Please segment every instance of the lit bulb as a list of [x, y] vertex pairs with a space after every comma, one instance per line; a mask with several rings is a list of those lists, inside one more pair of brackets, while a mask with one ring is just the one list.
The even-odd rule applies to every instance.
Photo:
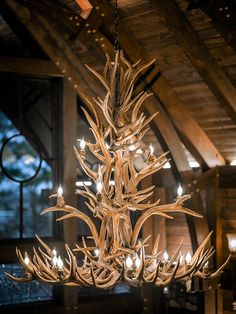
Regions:
[[106, 141], [105, 144], [105, 145], [108, 150], [110, 146], [109, 145]]
[[97, 194], [100, 194], [102, 191], [102, 187], [103, 189], [102, 183], [99, 181], [98, 181], [96, 186], [97, 192]]
[[141, 260], [138, 258], [136, 258], [135, 261], [135, 267], [138, 268], [139, 268], [141, 264]]
[[180, 183], [179, 184], [179, 185], [177, 189], [177, 196], [180, 197], [181, 197], [183, 193], [183, 189]]
[[186, 255], [185, 259], [187, 264], [190, 264], [192, 257], [189, 251]]
[[127, 268], [132, 268], [133, 262], [133, 261], [131, 257], [129, 255], [126, 259], [125, 263]]
[[63, 194], [63, 190], [61, 186], [61, 184], [58, 189], [58, 196], [62, 196]]
[[149, 150], [151, 155], [153, 155], [154, 151], [153, 145], [151, 144], [150, 143]]
[[52, 253], [55, 257], [57, 254], [57, 252], [55, 248], [52, 250]]
[[84, 139], [83, 137], [80, 141], [80, 149], [83, 150], [85, 149], [86, 144]]
[[52, 260], [52, 263], [55, 268], [57, 265], [58, 259], [56, 255], [55, 255]]
[[234, 239], [232, 240], [231, 241], [230, 245], [231, 247], [231, 251], [234, 252], [236, 251], [236, 240]]
[[182, 265], [183, 263], [183, 255], [181, 254], [179, 258], [179, 264]]
[[98, 257], [100, 252], [100, 250], [99, 249], [95, 249], [94, 253], [96, 257]]
[[206, 268], [210, 267], [209, 266], [209, 261], [207, 261], [204, 266]]
[[167, 251], [165, 249], [163, 256], [164, 261], [167, 262], [169, 258]]
[[63, 262], [60, 256], [57, 258], [57, 267], [60, 269], [62, 269], [63, 265]]
[[25, 264], [28, 265], [29, 265], [30, 261], [29, 257], [27, 255], [24, 260]]
[[132, 145], [129, 146], [129, 150], [132, 151], [134, 151], [136, 148], [136, 146], [132, 144]]

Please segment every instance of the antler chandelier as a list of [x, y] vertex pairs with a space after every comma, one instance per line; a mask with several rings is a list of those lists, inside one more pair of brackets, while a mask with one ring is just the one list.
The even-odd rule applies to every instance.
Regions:
[[[96, 193], [84, 185], [84, 190], [76, 190], [79, 194], [87, 199], [86, 204], [93, 214], [95, 218], [101, 220], [99, 229], [90, 217], [76, 208], [66, 205], [61, 186], [57, 193], [50, 197], [56, 197], [57, 201], [56, 206], [45, 209], [42, 214], [50, 212], [61, 212], [65, 214], [56, 220], [60, 221], [72, 218], [82, 219], [89, 226], [93, 242], [93, 246], [88, 246], [84, 237], [82, 246], [78, 245], [72, 250], [65, 244], [68, 257], [63, 261], [54, 248], [50, 248], [47, 244], [37, 237], [41, 246], [37, 251], [34, 247], [32, 258], [26, 252], [24, 258], [19, 249], [15, 251], [25, 271], [25, 277], [17, 278], [8, 274], [15, 282], [23, 282], [38, 279], [44, 282], [56, 285], [60, 284], [70, 286], [93, 286], [99, 288], [111, 288], [121, 281], [138, 287], [144, 282], [152, 283], [157, 286], [166, 286], [174, 280], [180, 280], [188, 282], [195, 276], [203, 279], [218, 277], [228, 260], [215, 273], [209, 270], [208, 263], [214, 253], [214, 248], [207, 248], [207, 243], [210, 238], [210, 233], [196, 251], [194, 255], [181, 256], [181, 243], [171, 258], [158, 249], [159, 241], [159, 235], [156, 239], [150, 254], [146, 254], [145, 250], [148, 238], [144, 239], [139, 238], [144, 223], [153, 215], [157, 215], [170, 219], [170, 212], [178, 212], [198, 217], [202, 216], [184, 207], [184, 202], [191, 197], [183, 194], [179, 190], [179, 195], [173, 204], [159, 205], [159, 200], [152, 202], [148, 201], [153, 194], [154, 186], [140, 190], [138, 187], [141, 180], [163, 168], [168, 159], [166, 153], [157, 158], [154, 154], [153, 147], [143, 147], [141, 142], [145, 134], [149, 129], [148, 125], [156, 114], [148, 118], [139, 110], [142, 104], [151, 95], [146, 92], [141, 92], [133, 97], [134, 84], [139, 74], [150, 66], [154, 61], [144, 65], [130, 64], [121, 51], [117, 51], [113, 63], [107, 55], [107, 61], [102, 75], [87, 67], [103, 85], [106, 91], [104, 99], [87, 100], [89, 111], [83, 109], [95, 139], [95, 144], [81, 140], [79, 149], [74, 147], [76, 156], [85, 173], [91, 178], [98, 188]], [[87, 148], [99, 161], [100, 165], [97, 172], [91, 170], [86, 163], [86, 152]], [[145, 167], [139, 171], [135, 168], [135, 159], [141, 155], [146, 157]], [[131, 220], [132, 211], [141, 213], [133, 227]], [[77, 254], [83, 254], [83, 265], [78, 265]], [[112, 179], [115, 184], [110, 184]], [[117, 98], [117, 88], [119, 93]]]

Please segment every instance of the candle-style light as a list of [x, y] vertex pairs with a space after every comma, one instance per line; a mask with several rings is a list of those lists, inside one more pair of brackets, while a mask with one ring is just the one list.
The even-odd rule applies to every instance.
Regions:
[[58, 197], [62, 197], [63, 193], [63, 188], [62, 190], [61, 184], [58, 189]]
[[228, 247], [231, 253], [235, 254], [236, 252], [236, 233], [230, 233], [226, 234], [228, 242]]
[[57, 206], [62, 207], [66, 204], [65, 203], [63, 195], [63, 189], [61, 185], [60, 185], [58, 189], [57, 196]]
[[55, 246], [53, 250], [52, 249], [52, 253], [55, 257], [57, 254], [57, 250], [56, 252]]
[[94, 253], [96, 257], [98, 257], [100, 252], [100, 250], [99, 249], [95, 249]]
[[188, 266], [191, 262], [192, 257], [190, 252], [188, 252], [185, 257], [185, 260], [187, 264]]
[[180, 198], [183, 194], [183, 189], [180, 183], [179, 184], [177, 190], [177, 198]]
[[167, 252], [165, 249], [163, 256], [163, 259], [166, 263], [168, 261], [169, 257]]
[[29, 265], [30, 261], [29, 257], [27, 256], [25, 256], [24, 261], [26, 265]]
[[101, 194], [103, 187], [101, 181], [98, 181], [96, 185], [97, 193], [97, 194]]
[[125, 261], [125, 264], [127, 268], [131, 269], [133, 265], [133, 261], [131, 257], [129, 256], [128, 256]]
[[135, 263], [135, 268], [139, 268], [141, 264], [141, 262], [140, 258], [137, 257], [135, 260], [134, 265]]
[[57, 266], [59, 270], [62, 270], [63, 268], [63, 262], [60, 256], [57, 258]]
[[84, 139], [84, 138], [78, 140], [79, 142], [79, 152], [83, 159], [84, 157], [85, 159], [86, 154], [85, 147], [86, 147], [86, 143]]
[[154, 154], [153, 156], [154, 152], [154, 148], [152, 144], [150, 144], [148, 150], [149, 150], [148, 159], [147, 157], [147, 162], [150, 163], [154, 161]]
[[54, 268], [55, 266], [56, 268], [57, 264], [58, 259], [56, 255], [52, 258], [52, 264]]

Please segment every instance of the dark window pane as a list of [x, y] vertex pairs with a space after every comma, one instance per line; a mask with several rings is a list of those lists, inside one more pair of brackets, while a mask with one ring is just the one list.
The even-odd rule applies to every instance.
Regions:
[[34, 281], [26, 283], [19, 284], [14, 282], [5, 275], [4, 272], [8, 272], [17, 276], [23, 276], [21, 265], [17, 264], [5, 264], [7, 265], [2, 264], [0, 267], [0, 306], [3, 305], [20, 304], [52, 300], [53, 294], [52, 286], [47, 285], [37, 282], [39, 281]]

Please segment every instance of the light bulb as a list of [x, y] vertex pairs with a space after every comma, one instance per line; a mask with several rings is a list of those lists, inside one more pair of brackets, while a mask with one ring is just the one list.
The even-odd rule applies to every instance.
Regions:
[[169, 258], [167, 251], [165, 249], [163, 256], [164, 261], [167, 262]]
[[63, 194], [63, 190], [61, 186], [61, 184], [58, 189], [58, 196], [62, 196]]
[[137, 147], [133, 144], [132, 143], [129, 147], [130, 152], [131, 151], [134, 151], [136, 148]]
[[55, 246], [53, 250], [52, 249], [52, 253], [55, 257], [57, 254], [57, 250], [56, 252]]
[[180, 183], [179, 184], [179, 185], [177, 189], [177, 196], [180, 197], [181, 197], [183, 193], [183, 189]]
[[106, 141], [105, 144], [105, 145], [108, 150], [110, 146], [109, 145]]
[[98, 257], [100, 252], [100, 250], [99, 249], [95, 249], [94, 253], [96, 257]]
[[83, 137], [80, 141], [80, 149], [83, 150], [85, 149], [86, 144], [84, 139]]
[[60, 256], [57, 258], [57, 267], [60, 269], [62, 269], [63, 265], [63, 262]]
[[189, 251], [186, 255], [185, 259], [187, 264], [190, 264], [192, 257], [190, 252]]
[[204, 266], [206, 268], [210, 267], [209, 266], [209, 261], [207, 261]]
[[136, 258], [135, 261], [135, 267], [138, 268], [139, 268], [141, 264], [141, 260], [138, 258]]
[[103, 186], [102, 185], [101, 181], [98, 181], [96, 186], [97, 192], [97, 194], [100, 194], [102, 191]]
[[182, 253], [179, 257], [179, 264], [182, 265], [183, 263], [183, 257]]
[[56, 255], [55, 255], [52, 260], [52, 263], [55, 268], [57, 265], [58, 259]]
[[152, 144], [150, 144], [149, 149], [151, 155], [153, 155], [154, 151], [154, 148]]
[[24, 261], [26, 265], [29, 265], [30, 261], [29, 257], [27, 256], [25, 256]]
[[127, 268], [132, 268], [133, 264], [133, 261], [131, 257], [129, 255], [126, 259], [125, 263]]

